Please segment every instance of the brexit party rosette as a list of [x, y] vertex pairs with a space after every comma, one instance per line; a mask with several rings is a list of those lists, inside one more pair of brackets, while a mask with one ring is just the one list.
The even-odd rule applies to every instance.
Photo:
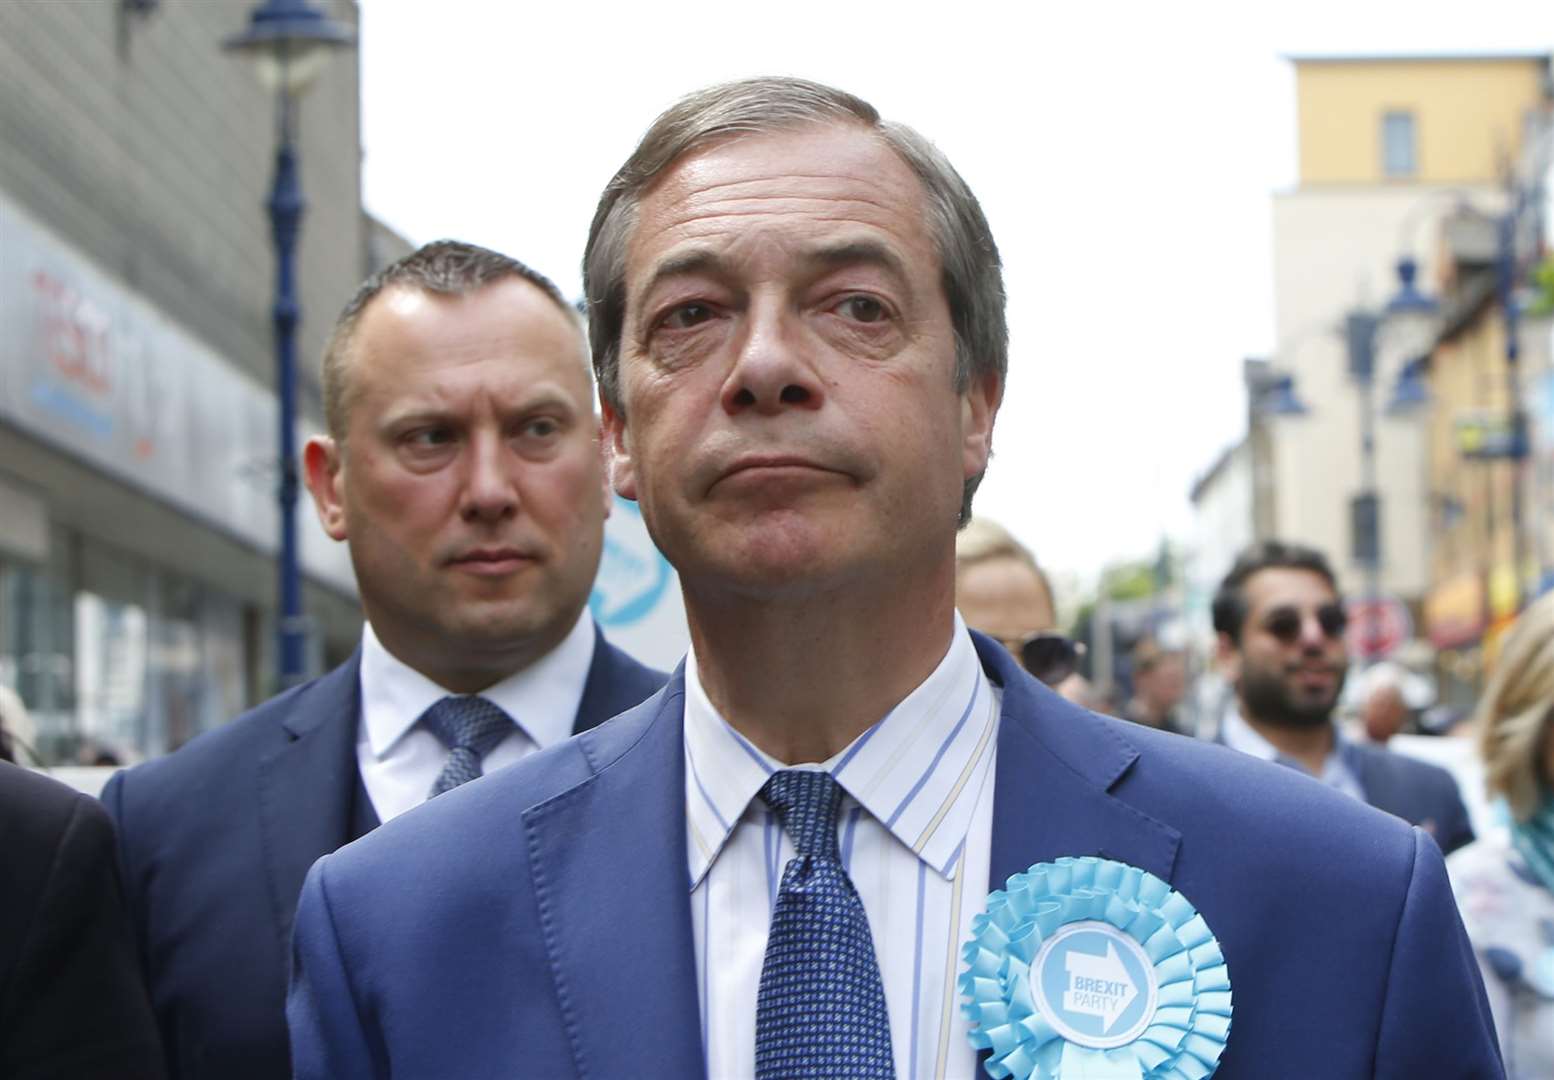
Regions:
[[1231, 1025], [1231, 988], [1225, 960], [1213, 933], [1188, 900], [1156, 876], [1118, 861], [1083, 857], [1038, 864], [1010, 878], [1005, 889], [993, 892], [961, 954], [965, 967], [958, 984], [974, 1047], [990, 1052], [984, 1066], [991, 1077], [1021, 1080], [1204, 1080], [1216, 1071]]

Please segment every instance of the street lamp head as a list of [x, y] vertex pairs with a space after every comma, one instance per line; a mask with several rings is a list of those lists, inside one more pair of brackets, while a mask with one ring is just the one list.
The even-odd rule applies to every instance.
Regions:
[[1270, 377], [1262, 389], [1255, 406], [1257, 411], [1266, 415], [1285, 416], [1299, 416], [1308, 414], [1309, 409], [1296, 393], [1294, 375], [1283, 374]]
[[1429, 405], [1431, 400], [1426, 379], [1429, 357], [1419, 356], [1407, 361], [1399, 373], [1392, 395], [1385, 408], [1388, 415], [1400, 417], [1410, 416]]
[[[1405, 365], [1413, 363], [1416, 359], [1429, 356], [1434, 350], [1440, 326], [1440, 304], [1435, 298], [1420, 290], [1416, 285], [1417, 265], [1412, 257], [1404, 256], [1397, 263], [1399, 290], [1386, 305], [1384, 316], [1386, 349], [1391, 356], [1401, 358]], [[1424, 386], [1416, 380], [1416, 388], [1422, 390]]]
[[1417, 262], [1410, 256], [1404, 256], [1397, 261], [1396, 270], [1399, 281], [1399, 290], [1387, 304], [1386, 313], [1388, 318], [1407, 315], [1422, 315], [1433, 317], [1439, 312], [1439, 304], [1434, 298], [1423, 292], [1416, 286]]
[[329, 17], [307, 0], [264, 0], [251, 11], [247, 29], [222, 43], [224, 48], [253, 58], [261, 82], [269, 89], [294, 96], [304, 91], [319, 72], [330, 50], [348, 47], [355, 43], [356, 35], [350, 27]]

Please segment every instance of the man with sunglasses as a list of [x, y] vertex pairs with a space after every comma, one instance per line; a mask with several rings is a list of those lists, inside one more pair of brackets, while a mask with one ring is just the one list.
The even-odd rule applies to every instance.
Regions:
[[998, 640], [1030, 674], [1072, 702], [1094, 708], [1092, 685], [1078, 672], [1083, 647], [1056, 631], [1057, 620], [1051, 584], [1030, 551], [1001, 525], [985, 517], [974, 517], [955, 537], [955, 603], [968, 627]]
[[1452, 775], [1437, 766], [1343, 738], [1332, 718], [1349, 667], [1344, 638], [1348, 620], [1331, 567], [1318, 550], [1270, 540], [1243, 552], [1222, 583], [1213, 602], [1213, 618], [1226, 675], [1236, 691], [1236, 702], [1222, 719], [1219, 740], [1234, 749], [1306, 771], [1332, 787], [1423, 828], [1447, 854], [1474, 838], [1463, 803]]

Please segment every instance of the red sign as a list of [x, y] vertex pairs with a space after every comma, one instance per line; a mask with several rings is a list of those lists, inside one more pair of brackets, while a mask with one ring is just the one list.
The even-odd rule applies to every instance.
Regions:
[[1349, 619], [1346, 641], [1351, 654], [1362, 659], [1372, 660], [1386, 658], [1413, 636], [1412, 622], [1405, 604], [1390, 596], [1373, 599], [1350, 599], [1345, 603]]

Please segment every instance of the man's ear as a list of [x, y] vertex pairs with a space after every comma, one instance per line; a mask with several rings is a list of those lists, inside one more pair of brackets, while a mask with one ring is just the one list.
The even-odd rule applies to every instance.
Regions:
[[313, 499], [320, 522], [326, 534], [336, 541], [347, 540], [347, 522], [343, 499], [343, 451], [332, 437], [317, 434], [308, 440], [303, 451], [303, 467], [304, 481]]
[[629, 432], [624, 414], [601, 397], [601, 414], [608, 483], [615, 493], [623, 498], [635, 501], [637, 497], [637, 482]]
[[1217, 668], [1224, 679], [1234, 687], [1239, 681], [1241, 665], [1241, 658], [1239, 650], [1228, 634], [1220, 632], [1217, 636], [1216, 653]]
[[969, 385], [962, 395], [963, 476], [968, 479], [981, 474], [986, 470], [991, 454], [991, 442], [995, 419], [1002, 399], [1003, 381], [997, 373], [990, 372], [973, 376]]
[[595, 439], [600, 460], [600, 472], [601, 494], [603, 502], [603, 516], [607, 519], [612, 512], [614, 497], [610, 479], [610, 466], [611, 460], [601, 421], [595, 417]]

